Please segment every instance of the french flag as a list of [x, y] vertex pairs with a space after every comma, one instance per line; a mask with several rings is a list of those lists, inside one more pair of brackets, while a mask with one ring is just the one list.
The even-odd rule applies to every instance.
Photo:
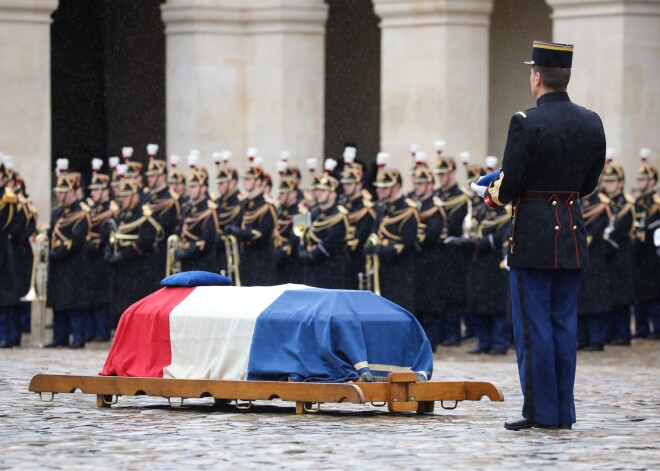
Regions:
[[417, 320], [404, 309], [368, 291], [330, 290], [291, 284], [265, 287], [217, 286], [231, 283], [219, 281], [219, 275], [190, 272], [171, 276], [162, 283], [166, 286], [129, 307], [122, 316], [101, 375], [187, 379], [342, 382], [356, 380], [368, 372], [377, 380], [384, 380], [389, 372], [415, 372], [425, 379], [431, 379], [433, 358], [430, 344]]

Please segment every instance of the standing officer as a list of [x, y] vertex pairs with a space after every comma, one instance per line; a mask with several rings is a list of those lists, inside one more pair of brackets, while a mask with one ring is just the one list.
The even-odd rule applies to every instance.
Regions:
[[364, 249], [365, 255], [373, 254], [378, 256], [380, 260], [380, 287], [382, 296], [395, 303], [414, 314], [416, 297], [417, 282], [415, 262], [417, 258], [413, 255], [420, 249], [417, 236], [420, 219], [416, 203], [401, 194], [402, 178], [399, 170], [394, 168], [385, 168], [378, 173], [374, 183], [379, 201], [383, 203], [383, 216], [378, 229], [378, 244], [365, 244]]
[[466, 314], [466, 254], [462, 245], [451, 242], [464, 236], [464, 223], [471, 220], [470, 207], [469, 203], [470, 197], [469, 193], [458, 185], [456, 177], [456, 161], [451, 157], [440, 157], [435, 172], [439, 177], [440, 187], [437, 194], [441, 201], [447, 216], [447, 222], [441, 236], [445, 243], [441, 255], [441, 266], [448, 268], [439, 272], [439, 285], [442, 289], [445, 302], [444, 313], [442, 325], [442, 346], [459, 346], [461, 338], [461, 318]]
[[154, 255], [152, 259], [153, 267], [150, 274], [145, 274], [149, 279], [144, 281], [152, 286], [154, 291], [159, 288], [161, 279], [165, 276], [166, 268], [166, 262], [167, 240], [169, 236], [176, 233], [181, 217], [181, 210], [178, 194], [173, 192], [168, 188], [167, 177], [167, 164], [164, 160], [156, 158], [158, 144], [148, 144], [147, 149], [149, 160], [145, 174], [147, 178], [148, 192], [145, 198], [147, 204], [154, 218], [163, 229], [163, 237], [157, 240], [154, 249]]
[[12, 324], [12, 310], [19, 302], [19, 298], [23, 293], [19, 293], [19, 283], [15, 267], [10, 237], [10, 231], [14, 221], [18, 199], [12, 188], [12, 184], [8, 182], [7, 174], [8, 172], [2, 160], [0, 160], [0, 278], [3, 282], [0, 282], [0, 348], [12, 348], [12, 342], [10, 329]]
[[318, 211], [314, 213], [312, 224], [304, 234], [298, 252], [299, 259], [305, 264], [304, 277], [304, 284], [318, 288], [345, 289], [347, 272], [346, 237], [349, 226], [347, 216], [347, 210], [337, 204], [337, 190], [339, 183], [331, 174], [324, 174], [319, 180], [315, 187], [318, 191], [317, 195]]
[[[654, 243], [654, 236], [660, 225], [660, 197], [656, 192], [656, 185], [658, 181], [658, 169], [648, 164], [644, 164], [640, 167], [637, 179], [637, 186], [640, 191], [640, 195], [637, 199], [635, 205], [637, 216], [637, 235], [635, 243], [635, 289], [636, 293], [635, 314], [635, 336], [657, 340], [660, 339], [660, 275], [660, 257], [657, 252], [658, 249]], [[649, 320], [653, 328], [653, 332], [649, 328]]]
[[[227, 262], [227, 246], [224, 238], [226, 226], [233, 224], [240, 224], [241, 205], [242, 197], [237, 188], [238, 180], [238, 173], [236, 169], [227, 165], [217, 167], [215, 183], [218, 193], [218, 197], [215, 202], [217, 205], [217, 212], [219, 236], [217, 251], [218, 259], [218, 269], [228, 274], [229, 270]], [[232, 254], [237, 257], [239, 254]]]
[[238, 222], [227, 225], [224, 230], [226, 234], [236, 236], [241, 246], [240, 262], [241, 278], [241, 284], [245, 286], [268, 286], [273, 284], [275, 277], [273, 248], [272, 241], [273, 232], [277, 218], [275, 207], [264, 198], [263, 191], [263, 170], [260, 166], [252, 164], [242, 176], [247, 197], [243, 204], [242, 212]]
[[111, 290], [107, 288], [111, 284], [112, 276], [111, 268], [104, 259], [105, 248], [108, 244], [111, 227], [109, 221], [119, 215], [119, 207], [115, 201], [110, 199], [110, 176], [100, 173], [102, 163], [101, 159], [93, 159], [92, 164], [94, 170], [88, 189], [90, 190], [91, 224], [88, 244], [90, 272], [91, 312], [89, 317], [91, 321], [87, 324], [90, 329], [87, 333], [87, 337], [97, 341], [110, 341], [110, 314]]
[[[121, 209], [117, 221], [117, 226], [110, 235], [110, 243], [105, 247], [104, 258], [112, 267], [114, 285], [112, 306], [113, 324], [130, 305], [153, 292], [155, 288], [147, 283], [140, 282], [143, 278], [147, 270], [153, 270], [153, 263], [151, 259], [154, 253], [154, 246], [157, 240], [164, 237], [163, 229], [158, 223], [147, 205], [141, 205], [141, 194], [138, 180], [134, 178], [122, 178], [115, 191], [115, 196], [119, 199]], [[122, 164], [117, 168], [120, 174], [124, 168]]]
[[469, 261], [467, 269], [467, 283], [470, 288], [470, 295], [468, 301], [468, 308], [474, 322], [475, 333], [477, 338], [477, 347], [467, 352], [473, 354], [487, 353], [493, 355], [506, 354], [510, 343], [510, 337], [507, 333], [507, 314], [509, 303], [507, 293], [509, 289], [508, 273], [503, 265], [504, 248], [508, 247], [511, 215], [507, 207], [487, 208], [478, 224], [475, 237], [466, 239], [464, 243], [469, 252]]
[[606, 230], [605, 236], [616, 248], [608, 261], [608, 273], [611, 281], [609, 291], [613, 308], [608, 315], [607, 325], [608, 339], [612, 345], [630, 345], [631, 337], [630, 323], [631, 319], [631, 307], [634, 301], [633, 266], [633, 238], [635, 217], [634, 200], [631, 196], [623, 193], [625, 181], [623, 168], [619, 165], [610, 165], [605, 167], [602, 179], [603, 188], [610, 200], [610, 208], [612, 215], [611, 223]]
[[582, 199], [581, 203], [587, 239], [589, 264], [582, 270], [578, 298], [578, 318], [577, 349], [587, 351], [602, 351], [604, 347], [606, 330], [607, 316], [611, 308], [609, 275], [607, 267], [607, 259], [613, 249], [612, 245], [605, 239], [606, 230], [611, 221], [610, 199], [600, 191], [596, 191]]
[[443, 291], [438, 287], [441, 258], [441, 243], [440, 236], [446, 224], [447, 216], [444, 208], [434, 203], [434, 176], [432, 170], [425, 166], [418, 166], [413, 173], [414, 197], [420, 214], [420, 221], [418, 225], [418, 236], [420, 251], [416, 255], [416, 275], [418, 279], [415, 304], [415, 312], [427, 335], [434, 352], [440, 340], [439, 336], [441, 317], [443, 306]]
[[363, 192], [363, 173], [361, 165], [352, 161], [347, 161], [345, 153], [345, 166], [341, 178], [343, 193], [340, 198], [340, 203], [348, 212], [349, 231], [348, 238], [348, 270], [347, 289], [359, 289], [359, 274], [365, 271], [366, 260], [362, 250], [368, 238], [375, 230], [376, 216], [369, 192]]
[[[300, 213], [298, 190], [295, 178], [285, 176], [281, 178], [278, 190], [279, 206], [277, 210], [277, 220], [273, 235], [273, 245], [276, 270], [276, 284], [297, 283], [303, 283], [303, 268], [299, 262], [297, 250], [299, 245], [296, 237], [293, 232], [293, 218]], [[308, 208], [303, 208], [306, 212]]]
[[502, 170], [494, 181], [487, 181], [498, 174], [484, 177], [479, 182], [488, 183], [484, 196], [488, 205], [503, 206], [513, 201], [513, 216], [508, 258], [510, 273], [514, 335], [524, 402], [521, 419], [505, 422], [505, 428], [513, 430], [540, 427], [570, 428], [576, 420], [573, 394], [576, 362], [577, 297], [580, 283], [580, 271], [588, 262], [586, 232], [579, 204], [579, 195], [589, 195], [596, 188], [605, 158], [605, 136], [601, 121], [597, 114], [571, 102], [566, 92], [572, 65], [573, 46], [534, 41], [530, 74], [531, 93], [537, 100], [537, 107], [513, 115], [510, 123]]
[[[80, 183], [80, 173], [63, 173], [58, 179], [54, 190], [61, 206], [54, 224], [50, 230], [50, 245], [47, 302], [53, 310], [53, 340], [45, 347], [69, 346], [74, 349], [85, 347], [85, 316], [89, 314], [90, 305], [88, 251], [86, 245], [91, 225], [90, 208], [85, 204], [80, 202], [77, 195]], [[69, 344], [69, 334], [73, 336]]]

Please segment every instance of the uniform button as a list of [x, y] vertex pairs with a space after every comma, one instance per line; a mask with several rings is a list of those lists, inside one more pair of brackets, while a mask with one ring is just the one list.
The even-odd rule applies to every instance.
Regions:
[[552, 201], [552, 206], [557, 206], [557, 201], [555, 200]]
[[577, 226], [575, 225], [571, 228], [574, 230], [578, 229], [577, 228]]
[[573, 203], [575, 202], [571, 200], [569, 203], [571, 205], [575, 204]]
[[555, 226], [554, 229], [555, 231], [559, 231], [560, 229], [560, 227], [559, 226]]

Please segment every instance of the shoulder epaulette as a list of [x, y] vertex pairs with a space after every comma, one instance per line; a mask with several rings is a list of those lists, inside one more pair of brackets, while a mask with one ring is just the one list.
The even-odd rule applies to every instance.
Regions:
[[349, 212], [344, 206], [340, 205], [338, 205], [338, 211], [342, 214], [347, 215]]
[[526, 113], [522, 111], [519, 111], [514, 114], [521, 116], [524, 120], [524, 118], [527, 118], [527, 114]]
[[653, 202], [660, 205], [660, 195], [656, 194], [654, 194], [653, 198]]
[[81, 208], [84, 212], [89, 213], [91, 212], [91, 208], [85, 202], [81, 201], [80, 204]]
[[373, 208], [374, 206], [374, 204], [372, 200], [370, 199], [366, 199], [366, 197], [363, 201], [364, 206], [368, 208]]
[[463, 194], [469, 197], [473, 196], [472, 195], [472, 193], [463, 187], [461, 186], [459, 186], [459, 188]]
[[601, 192], [602, 193], [598, 193], [598, 196], [601, 203], [605, 204], [609, 204], [610, 202], [610, 198]]
[[207, 194], [209, 194], [209, 199], [212, 201], [216, 201], [219, 197], [219, 195], [211, 191]]
[[177, 193], [170, 190], [169, 193], [170, 197], [173, 199], [178, 201], [180, 199], [180, 195]]
[[627, 203], [634, 204], [635, 202], [635, 200], [631, 195], [627, 194], [624, 193], [624, 197]]
[[215, 210], [219, 207], [218, 206], [216, 202], [212, 199], [209, 199], [207, 203], [208, 208]]
[[153, 212], [148, 204], [146, 204], [142, 206], [142, 209], [143, 215], [147, 217], [148, 218], [152, 216]]
[[5, 191], [5, 192], [2, 198], [2, 201], [6, 203], [12, 204], [16, 204], [18, 200], [17, 196], [16, 195], [11, 188], [7, 187], [6, 186]]
[[239, 201], [244, 201], [247, 197], [247, 196], [241, 193], [239, 193], [239, 195], [237, 197]]
[[371, 194], [368, 190], [364, 189], [361, 192], [361, 194], [364, 200], [367, 201], [365, 200], [371, 201], [373, 198]]
[[145, 187], [143, 189], [143, 194], [149, 194], [151, 190], [149, 189], [151, 188]]
[[118, 204], [117, 204], [115, 200], [112, 200], [110, 203], [109, 208], [115, 216], [120, 212], [120, 208]]
[[406, 198], [405, 201], [409, 207], [417, 209], [418, 207], [418, 206], [417, 202], [410, 198]]

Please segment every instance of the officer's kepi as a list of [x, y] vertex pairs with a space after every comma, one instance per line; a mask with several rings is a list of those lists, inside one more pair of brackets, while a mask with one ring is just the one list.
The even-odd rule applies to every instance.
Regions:
[[532, 60], [523, 62], [528, 65], [535, 65], [545, 67], [568, 68], [569, 70], [572, 66], [572, 59], [574, 46], [569, 44], [554, 43], [539, 41], [533, 41]]

